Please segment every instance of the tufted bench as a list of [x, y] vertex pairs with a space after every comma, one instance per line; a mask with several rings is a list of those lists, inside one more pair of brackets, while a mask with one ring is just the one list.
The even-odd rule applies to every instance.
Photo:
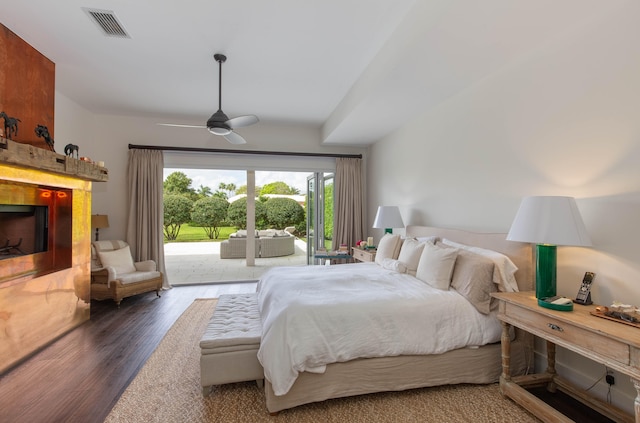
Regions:
[[261, 337], [261, 321], [257, 301], [257, 294], [228, 294], [220, 296], [213, 315], [200, 342], [201, 354], [200, 364], [201, 368], [201, 382], [203, 395], [207, 395], [212, 385], [254, 380], [261, 386], [264, 378], [263, 369], [257, 358]]

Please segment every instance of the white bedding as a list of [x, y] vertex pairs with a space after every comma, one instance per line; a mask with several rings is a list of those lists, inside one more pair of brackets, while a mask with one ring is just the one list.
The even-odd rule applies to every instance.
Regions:
[[262, 321], [262, 338], [258, 356], [276, 395], [285, 395], [296, 380], [299, 371], [323, 373], [327, 364], [360, 358], [405, 355], [439, 354], [454, 349], [496, 342], [500, 340], [501, 326], [494, 314], [483, 315], [454, 290], [445, 291], [436, 289], [410, 275], [387, 270], [373, 262], [330, 266], [310, 266], [274, 268], [264, 274], [258, 284], [258, 300]]

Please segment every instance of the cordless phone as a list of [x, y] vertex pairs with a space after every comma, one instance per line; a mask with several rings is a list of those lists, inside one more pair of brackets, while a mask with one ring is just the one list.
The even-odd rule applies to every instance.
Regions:
[[595, 276], [594, 272], [586, 272], [583, 279], [581, 286], [574, 301], [574, 302], [579, 304], [586, 305], [592, 304], [591, 295], [590, 293], [591, 285]]

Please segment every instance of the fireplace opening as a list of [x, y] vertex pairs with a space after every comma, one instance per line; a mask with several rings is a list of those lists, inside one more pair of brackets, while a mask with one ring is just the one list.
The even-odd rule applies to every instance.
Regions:
[[10, 181], [0, 181], [0, 283], [18, 278], [33, 277], [71, 267], [72, 217], [72, 190]]
[[48, 247], [47, 243], [48, 239], [48, 206], [14, 205], [0, 204], [0, 260], [47, 251]]

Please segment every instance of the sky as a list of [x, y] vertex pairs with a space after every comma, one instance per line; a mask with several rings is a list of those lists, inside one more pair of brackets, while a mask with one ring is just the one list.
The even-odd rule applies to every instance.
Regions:
[[[165, 168], [163, 174], [163, 181], [172, 173], [177, 172], [183, 172], [188, 178], [192, 179], [191, 188], [197, 190], [202, 186], [211, 188], [212, 193], [217, 191], [220, 183], [228, 184], [233, 183], [238, 187], [246, 185], [246, 171], [222, 170], [194, 169], [187, 169]], [[284, 182], [288, 185], [298, 189], [303, 196], [306, 192], [307, 176], [311, 175], [311, 172], [295, 172], [273, 171], [256, 171], [256, 186], [262, 186], [268, 183], [280, 181]]]

